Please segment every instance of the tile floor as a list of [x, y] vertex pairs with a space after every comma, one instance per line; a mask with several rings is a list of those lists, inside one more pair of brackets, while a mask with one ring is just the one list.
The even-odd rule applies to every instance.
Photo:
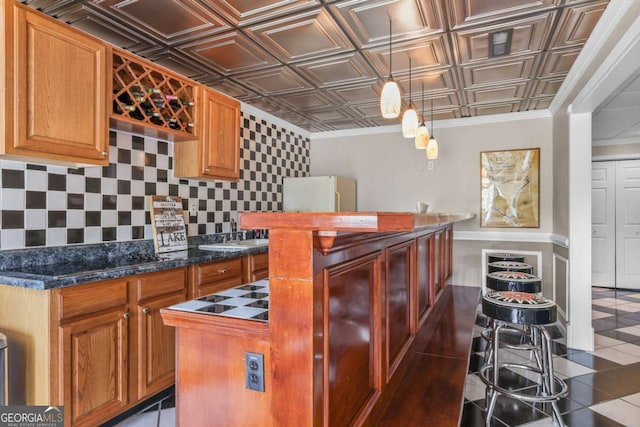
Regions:
[[[602, 288], [593, 288], [592, 311], [593, 325], [595, 332], [595, 351], [589, 352], [567, 349], [563, 330], [555, 324], [548, 328], [554, 340], [554, 365], [556, 374], [567, 381], [569, 388], [569, 395], [558, 402], [566, 426], [589, 427], [640, 426], [640, 292], [618, 291]], [[465, 392], [465, 400], [461, 427], [484, 426], [485, 386], [477, 375], [482, 362], [484, 343], [479, 336], [485, 317], [479, 312], [473, 341]], [[501, 396], [498, 400], [491, 426], [522, 426], [533, 427], [554, 426], [550, 414], [550, 405], [532, 404]], [[517, 390], [535, 387], [534, 382], [520, 373], [511, 372], [509, 387]], [[527, 356], [518, 351], [500, 350], [509, 352], [505, 358], [522, 363], [530, 363]]]
[[[601, 288], [593, 288], [592, 313], [596, 347], [594, 352], [579, 351], [566, 348], [563, 330], [555, 324], [548, 328], [554, 339], [554, 366], [558, 375], [567, 381], [569, 388], [569, 395], [558, 402], [564, 421], [568, 427], [603, 427], [626, 426], [640, 427], [640, 292], [618, 291]], [[465, 403], [460, 427], [479, 427], [485, 425], [483, 412], [485, 393], [485, 387], [477, 375], [482, 362], [484, 346], [479, 334], [484, 323], [484, 316], [479, 312], [469, 365], [469, 372], [465, 388]], [[530, 404], [501, 396], [498, 400], [491, 426], [499, 427], [512, 426], [540, 427], [553, 426], [548, 405]], [[175, 414], [173, 399], [169, 398], [164, 401], [158, 418], [157, 404], [114, 425], [118, 427], [175, 427]], [[533, 388], [534, 382], [514, 371], [511, 376], [511, 387], [518, 389]], [[513, 361], [527, 362], [519, 352], [513, 351], [508, 355]]]

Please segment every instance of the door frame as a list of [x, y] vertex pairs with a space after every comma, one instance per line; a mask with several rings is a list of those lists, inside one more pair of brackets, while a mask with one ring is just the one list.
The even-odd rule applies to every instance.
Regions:
[[[567, 327], [567, 345], [572, 348], [592, 351], [594, 347], [594, 333], [591, 320], [591, 273], [589, 268], [591, 261], [590, 227], [591, 223], [590, 173], [592, 157], [591, 152], [591, 114], [624, 82], [629, 81], [638, 70], [637, 59], [640, 55], [640, 5], [631, 0], [612, 0], [609, 4], [587, 44], [592, 43], [590, 49], [584, 49], [574, 65], [579, 76], [586, 72], [589, 66], [600, 61], [600, 65], [576, 96], [570, 99], [568, 94], [578, 84], [577, 79], [567, 84], [569, 88], [565, 94], [565, 99], [554, 99], [553, 106], [568, 104], [567, 113], [569, 120], [568, 142], [569, 150], [569, 238], [570, 280], [568, 284], [570, 312]], [[614, 47], [608, 46], [606, 41], [618, 37]], [[635, 17], [629, 24], [623, 21]]]

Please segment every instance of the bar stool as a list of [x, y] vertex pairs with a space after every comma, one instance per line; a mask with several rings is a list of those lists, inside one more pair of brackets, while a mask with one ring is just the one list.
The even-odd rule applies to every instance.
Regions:
[[486, 287], [496, 291], [513, 291], [531, 293], [537, 294], [542, 292], [541, 279], [533, 274], [519, 271], [498, 271], [487, 274]]
[[487, 264], [488, 269], [488, 273], [492, 273], [498, 271], [517, 271], [530, 274], [533, 274], [533, 267], [529, 264], [523, 262], [509, 261], [496, 261]]
[[[496, 404], [497, 398], [500, 394], [524, 401], [540, 403], [552, 403], [552, 417], [560, 426], [564, 426], [557, 403], [559, 399], [567, 395], [568, 391], [567, 384], [561, 379], [555, 376], [553, 368], [553, 358], [550, 335], [544, 326], [557, 321], [557, 308], [554, 302], [537, 295], [529, 293], [506, 291], [489, 292], [483, 296], [482, 305], [483, 313], [492, 319], [498, 320], [492, 334], [492, 345], [494, 353], [491, 361], [483, 366], [480, 371], [480, 377], [487, 387], [487, 401], [486, 426], [490, 426], [490, 421]], [[532, 336], [534, 340], [535, 349], [539, 354], [540, 362], [537, 367], [515, 363], [500, 363], [500, 339], [502, 331], [509, 324], [517, 324], [526, 326], [536, 331]], [[505, 368], [531, 371], [539, 375], [539, 384], [542, 388], [538, 394], [525, 394], [514, 390], [510, 390], [501, 385], [500, 368]]]
[[506, 261], [525, 262], [525, 258], [523, 255], [519, 255], [510, 253], [492, 253], [487, 256], [488, 263], [499, 261]]
[[[497, 271], [487, 275], [486, 285], [489, 290], [494, 291], [508, 291], [541, 294], [542, 290], [541, 279], [534, 275], [517, 271]], [[532, 351], [537, 347], [533, 343], [535, 340], [535, 330], [525, 326], [518, 328], [511, 325], [505, 325], [505, 332], [509, 332], [517, 334], [518, 343], [514, 344], [504, 343], [503, 346], [512, 349]], [[488, 318], [487, 324], [480, 336], [487, 342], [484, 358], [485, 363], [490, 363], [493, 355], [493, 347], [492, 342], [493, 332], [498, 321], [494, 318]], [[538, 354], [534, 352], [534, 356], [540, 367], [541, 365]]]

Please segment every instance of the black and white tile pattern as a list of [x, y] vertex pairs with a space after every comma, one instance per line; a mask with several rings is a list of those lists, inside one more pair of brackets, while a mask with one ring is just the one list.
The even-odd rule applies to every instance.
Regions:
[[197, 312], [207, 314], [268, 322], [269, 294], [269, 282], [267, 278], [250, 284], [246, 284], [212, 294], [193, 300], [171, 306], [172, 309]]
[[238, 182], [217, 181], [211, 182], [173, 178], [173, 143], [112, 131], [110, 135], [110, 165], [105, 167], [69, 168], [4, 160], [0, 160], [0, 249], [121, 241], [152, 238], [147, 196], [157, 194], [182, 196], [185, 209], [195, 203], [198, 208], [197, 215], [189, 217], [188, 232], [189, 236], [229, 232], [230, 221], [243, 211], [281, 211], [281, 186], [283, 176], [308, 176], [310, 166], [309, 155], [310, 143], [307, 137], [244, 113], [242, 117], [241, 176]]

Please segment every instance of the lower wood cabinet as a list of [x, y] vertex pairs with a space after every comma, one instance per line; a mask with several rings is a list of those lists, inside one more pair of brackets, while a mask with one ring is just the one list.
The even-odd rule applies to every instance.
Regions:
[[167, 327], [163, 324], [160, 314], [160, 309], [177, 304], [186, 300], [187, 287], [186, 268], [144, 275], [132, 280], [136, 293], [136, 307], [135, 312], [137, 330], [135, 335], [136, 339], [135, 366], [131, 367], [131, 377], [137, 378], [137, 401], [150, 396], [172, 385], [175, 378], [175, 337], [174, 328]]
[[160, 309], [194, 298], [236, 286], [268, 276], [268, 254], [263, 253], [211, 262], [162, 271], [43, 291], [0, 284], [0, 329], [9, 336], [10, 405], [65, 405], [65, 427], [100, 425], [175, 383], [175, 328], [164, 325], [160, 315]]
[[245, 264], [243, 268], [245, 273], [244, 282], [249, 283], [268, 278], [269, 274], [269, 260], [268, 251], [263, 253], [247, 255], [244, 259]]
[[58, 345], [51, 349], [55, 361], [53, 381], [59, 381], [56, 391], [52, 394], [52, 399], [65, 405], [65, 425], [76, 426], [94, 426], [108, 420], [129, 407], [173, 384], [175, 368], [175, 337], [173, 328], [163, 325], [159, 313], [161, 308], [185, 301], [187, 296], [186, 268], [175, 269], [84, 285], [61, 288], [52, 291], [52, 313], [57, 320], [57, 327], [52, 332], [58, 335]]
[[193, 265], [189, 267], [190, 285], [192, 298], [197, 298], [237, 286], [243, 284], [243, 271], [242, 269], [243, 261], [241, 257]]

